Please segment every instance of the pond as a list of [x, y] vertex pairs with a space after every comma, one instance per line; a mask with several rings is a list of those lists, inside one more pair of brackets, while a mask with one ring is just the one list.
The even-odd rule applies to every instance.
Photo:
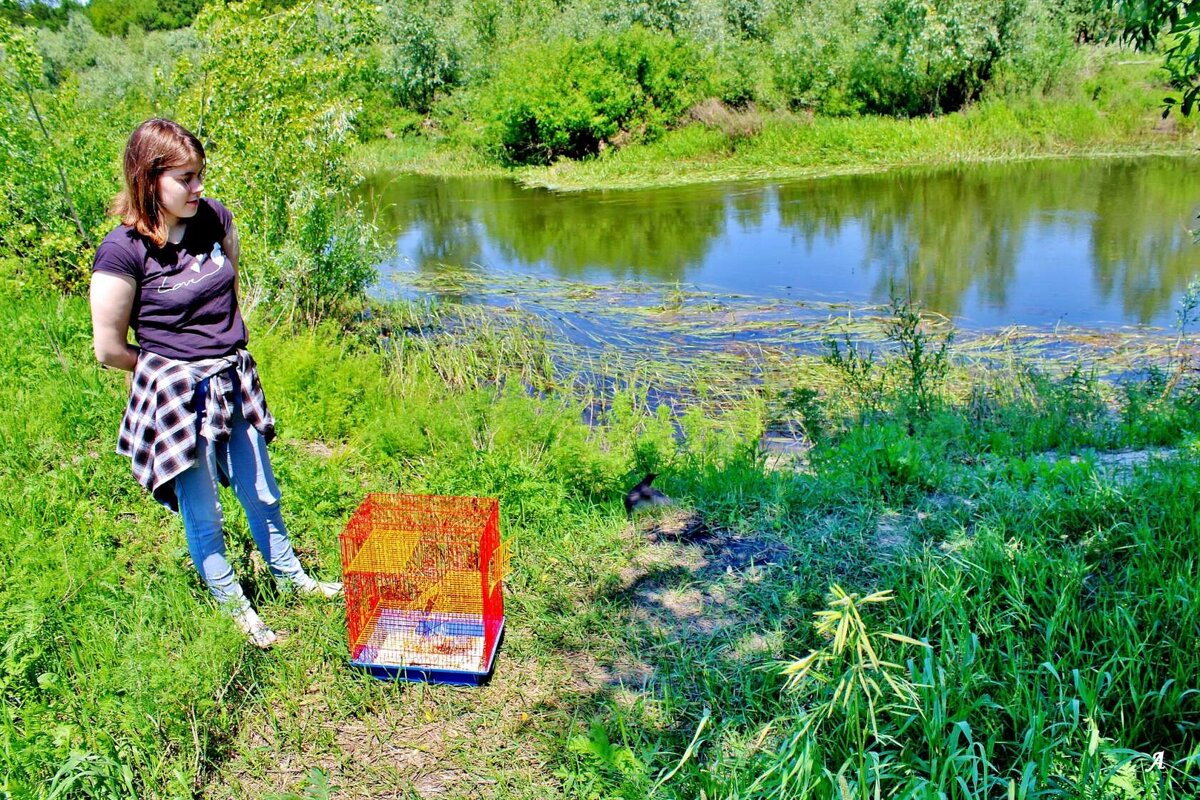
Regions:
[[1192, 234], [1200, 207], [1200, 158], [1155, 157], [1136, 159], [1049, 160], [904, 171], [777, 183], [709, 184], [648, 190], [566, 193], [524, 188], [507, 179], [441, 179], [383, 173], [369, 177], [360, 189], [377, 224], [396, 243], [392, 256], [380, 266], [379, 296], [413, 296], [415, 278], [424, 278], [421, 293], [437, 293], [435, 277], [442, 272], [469, 270], [482, 288], [453, 298], [488, 301], [487, 281], [520, 276], [607, 286], [630, 283], [752, 299], [866, 305], [886, 303], [892, 295], [909, 297], [967, 328], [985, 330], [1011, 325], [1105, 328], [1128, 325], [1172, 326], [1179, 300], [1189, 280], [1200, 271], [1200, 248]]

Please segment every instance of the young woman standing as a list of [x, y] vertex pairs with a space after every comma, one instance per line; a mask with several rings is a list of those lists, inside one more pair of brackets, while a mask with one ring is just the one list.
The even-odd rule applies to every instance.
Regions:
[[[201, 197], [206, 157], [202, 145], [192, 133], [168, 119], [150, 119], [139, 126], [130, 137], [124, 155], [125, 187], [113, 203], [122, 223], [103, 240], [95, 256], [90, 296], [95, 355], [103, 365], [133, 372], [131, 393], [121, 426], [117, 451], [131, 458], [135, 477], [161, 502], [181, 514], [191, 557], [208, 589], [258, 647], [271, 647], [277, 637], [250, 606], [226, 558], [218, 481], [229, 484], [244, 509], [255, 542], [277, 581], [292, 583], [298, 591], [335, 597], [341, 584], [315, 581], [303, 570], [293, 550], [280, 511], [280, 496], [265, 446], [274, 435], [274, 420], [266, 406], [254, 360], [246, 350], [248, 335], [237, 303], [239, 240], [230, 212], [217, 201]], [[133, 330], [139, 345], [128, 344], [128, 331]]]

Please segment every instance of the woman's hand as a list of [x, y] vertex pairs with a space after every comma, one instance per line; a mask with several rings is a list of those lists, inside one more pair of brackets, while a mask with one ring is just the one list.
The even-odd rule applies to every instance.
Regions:
[[106, 366], [132, 372], [137, 364], [137, 349], [128, 343], [129, 323], [137, 287], [133, 278], [106, 272], [94, 272], [89, 293], [92, 318], [94, 351], [97, 360]]

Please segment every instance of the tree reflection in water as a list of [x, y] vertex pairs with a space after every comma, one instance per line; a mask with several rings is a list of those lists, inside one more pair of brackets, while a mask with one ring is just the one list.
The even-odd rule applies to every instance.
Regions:
[[1200, 271], [1200, 253], [1188, 232], [1200, 195], [1200, 174], [1193, 158], [1045, 161], [831, 178], [782, 184], [721, 184], [619, 192], [558, 193], [523, 189], [508, 180], [375, 176], [361, 189], [382, 230], [397, 240], [397, 262], [382, 269], [412, 269], [434, 274], [445, 265], [482, 271], [500, 270], [603, 283], [631, 279], [668, 283], [688, 282], [725, 292], [880, 303], [894, 293], [912, 296], [928, 308], [984, 325], [1051, 324], [1064, 315], [1075, 324], [1114, 322], [1171, 324], [1173, 304], [1194, 272]]

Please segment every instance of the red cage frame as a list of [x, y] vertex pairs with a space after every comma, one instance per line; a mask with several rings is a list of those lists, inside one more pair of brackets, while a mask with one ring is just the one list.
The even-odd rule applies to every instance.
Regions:
[[369, 494], [355, 511], [340, 536], [348, 639], [351, 661], [365, 666], [477, 674], [488, 674], [504, 621], [503, 582], [507, 553], [500, 540], [498, 499], [484, 498], [395, 494]]

